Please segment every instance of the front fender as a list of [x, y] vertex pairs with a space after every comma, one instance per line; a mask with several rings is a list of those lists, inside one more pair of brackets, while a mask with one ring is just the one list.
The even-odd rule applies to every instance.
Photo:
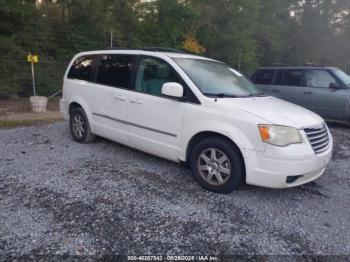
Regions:
[[[204, 121], [196, 124], [194, 128], [183, 133], [183, 137], [182, 141], [181, 150], [179, 157], [181, 161], [186, 161], [187, 155], [187, 151], [190, 145], [192, 138], [201, 133], [206, 132], [214, 133], [219, 135], [224, 136], [233, 142], [240, 150], [244, 157], [246, 150], [253, 150], [264, 151], [264, 147], [261, 141], [257, 126], [256, 130], [251, 128], [247, 129], [248, 128], [241, 129], [227, 122]], [[245, 132], [241, 131], [245, 129]]]

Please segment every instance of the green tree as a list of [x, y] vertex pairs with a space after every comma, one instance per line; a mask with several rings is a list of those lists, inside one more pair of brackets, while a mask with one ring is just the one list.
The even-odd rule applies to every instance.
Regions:
[[288, 49], [288, 40], [291, 34], [294, 34], [296, 27], [295, 21], [293, 21], [289, 10], [291, 1], [287, 0], [268, 0], [270, 1], [260, 0], [258, 3], [258, 16], [255, 22], [255, 28], [254, 37], [257, 42], [257, 46], [256, 53], [259, 65], [267, 66], [276, 63], [281, 63], [286, 62], [285, 54], [284, 50]]
[[113, 32], [113, 47], [129, 47], [160, 46], [176, 48], [185, 47], [195, 52], [205, 52], [206, 56], [224, 61], [248, 75], [259, 66], [280, 62], [299, 65], [304, 62], [310, 62], [350, 69], [349, 55], [350, 23], [350, 2], [346, 0], [248, 0], [82, 0], [35, 0], [0, 0], [0, 96], [9, 95], [29, 95], [31, 91], [31, 82], [30, 67], [25, 58], [28, 52], [39, 54], [39, 62], [36, 66], [38, 90], [40, 94], [49, 94], [59, 89], [63, 74], [70, 59], [76, 52], [109, 47], [111, 34]]
[[143, 45], [154, 46], [176, 47], [180, 49], [182, 41], [185, 36], [188, 27], [195, 16], [195, 12], [194, 11], [187, 1], [167, 0], [158, 0], [156, 1], [142, 1], [138, 3], [139, 27], [138, 35]]
[[222, 60], [243, 71], [248, 72], [252, 71], [257, 66], [257, 61], [256, 50], [257, 44], [254, 38], [255, 26], [254, 21], [256, 21], [258, 14], [258, 0], [245, 1], [243, 0], [220, 0], [216, 1], [204, 0], [193, 0], [192, 4], [194, 8], [200, 15], [198, 20], [194, 22], [196, 30], [196, 36], [199, 41], [206, 49], [208, 55], [217, 59]]
[[0, 52], [1, 56], [0, 61], [0, 77], [1, 81], [0, 90], [0, 96], [16, 95], [27, 92], [31, 88], [30, 67], [25, 61], [28, 52], [43, 53], [50, 48], [50, 29], [47, 25], [46, 20], [35, 6], [34, 1], [28, 1], [0, 0]]

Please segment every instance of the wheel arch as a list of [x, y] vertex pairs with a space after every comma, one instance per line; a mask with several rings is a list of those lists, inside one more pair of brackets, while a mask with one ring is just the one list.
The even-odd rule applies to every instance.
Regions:
[[190, 156], [193, 149], [195, 145], [204, 139], [206, 139], [210, 137], [219, 137], [229, 142], [232, 146], [236, 148], [237, 152], [238, 152], [243, 165], [242, 165], [244, 169], [243, 172], [244, 175], [243, 180], [245, 184], [246, 178], [246, 164], [244, 158], [243, 153], [240, 148], [232, 139], [227, 136], [214, 131], [202, 131], [192, 136], [192, 137], [189, 142], [186, 149], [186, 163], [188, 164], [190, 160]]
[[80, 104], [76, 102], [73, 102], [69, 104], [69, 108], [68, 111], [70, 115], [72, 111], [76, 108], [83, 108]]
[[68, 113], [70, 114], [72, 109], [79, 107], [80, 107], [84, 110], [87, 117], [89, 121], [90, 122], [91, 122], [91, 118], [92, 116], [88, 106], [87, 105], [82, 98], [76, 96], [74, 97], [73, 97], [69, 104], [68, 109]]

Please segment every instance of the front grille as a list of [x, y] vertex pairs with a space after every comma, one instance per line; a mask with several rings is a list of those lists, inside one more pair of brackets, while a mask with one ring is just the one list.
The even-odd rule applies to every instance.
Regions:
[[304, 129], [304, 130], [311, 145], [316, 154], [319, 154], [327, 150], [329, 145], [330, 140], [328, 130], [326, 124], [323, 124], [322, 127], [316, 128], [308, 128]]

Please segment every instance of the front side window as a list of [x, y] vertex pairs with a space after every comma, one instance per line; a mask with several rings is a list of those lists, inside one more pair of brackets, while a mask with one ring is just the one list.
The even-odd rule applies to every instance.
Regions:
[[350, 76], [346, 74], [346, 73], [339, 69], [334, 69], [333, 72], [343, 83], [349, 87], [350, 87]]
[[230, 67], [223, 63], [209, 60], [186, 58], [174, 58], [175, 62], [179, 65], [196, 85], [203, 94], [208, 96], [235, 97], [244, 97], [253, 96], [261, 94], [255, 86], [241, 74], [231, 69]]
[[301, 70], [280, 70], [277, 75], [276, 80], [276, 85], [289, 86], [302, 86], [302, 78], [303, 74]]
[[274, 70], [262, 70], [258, 75], [254, 82], [255, 84], [264, 85], [271, 85], [273, 80], [274, 72]]
[[93, 56], [82, 56], [75, 60], [70, 69], [68, 74], [68, 78], [81, 80], [90, 81], [93, 69], [92, 68], [93, 60]]
[[308, 87], [327, 88], [329, 88], [331, 83], [336, 84], [336, 80], [330, 75], [328, 71], [324, 70], [308, 70], [305, 72], [305, 76], [306, 86]]
[[98, 68], [98, 71], [96, 81], [97, 83], [115, 87], [128, 88], [129, 86], [129, 82], [131, 74], [134, 64], [134, 60], [132, 56], [122, 55], [102, 55]]
[[159, 59], [155, 58], [143, 58], [140, 63], [136, 85], [136, 90], [142, 92], [154, 95], [160, 96], [163, 84], [169, 82], [174, 82], [181, 83], [182, 81], [178, 76], [173, 68], [165, 62]]

